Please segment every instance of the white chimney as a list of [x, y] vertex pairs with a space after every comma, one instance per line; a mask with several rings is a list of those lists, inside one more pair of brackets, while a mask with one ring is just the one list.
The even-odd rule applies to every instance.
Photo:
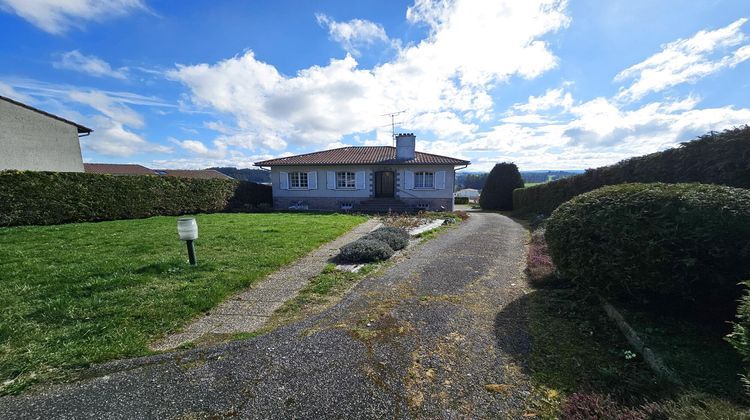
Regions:
[[401, 133], [396, 135], [396, 158], [399, 160], [409, 160], [415, 158], [415, 135], [412, 133]]

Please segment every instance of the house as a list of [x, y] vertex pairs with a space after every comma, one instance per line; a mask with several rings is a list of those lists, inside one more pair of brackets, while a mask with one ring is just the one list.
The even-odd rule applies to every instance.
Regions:
[[99, 174], [108, 174], [120, 176], [147, 175], [175, 177], [205, 179], [233, 179], [213, 169], [197, 170], [171, 169], [151, 169], [141, 165], [135, 164], [120, 164], [98, 163], [84, 163], [85, 172]]
[[18, 170], [72, 172], [83, 172], [84, 168], [80, 148], [79, 137], [89, 135], [93, 130], [84, 126], [6, 97], [0, 95], [0, 170]]
[[458, 191], [454, 193], [454, 197], [464, 197], [469, 199], [469, 202], [473, 202], [474, 203], [478, 201], [480, 196], [480, 191], [476, 189], [472, 189], [468, 188], [470, 189], [463, 189]]
[[396, 147], [382, 146], [347, 147], [256, 162], [255, 166], [270, 167], [274, 209], [302, 209], [335, 211], [351, 210], [381, 212], [388, 211], [408, 211], [420, 209], [439, 210], [452, 210], [455, 170], [464, 168], [469, 165], [470, 161], [414, 151], [416, 139], [414, 134], [397, 134]]

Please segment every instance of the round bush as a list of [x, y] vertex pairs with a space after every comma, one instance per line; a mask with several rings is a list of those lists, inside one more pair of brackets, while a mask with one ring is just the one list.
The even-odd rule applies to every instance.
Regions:
[[394, 251], [402, 249], [408, 245], [410, 237], [409, 233], [405, 229], [392, 227], [381, 227], [365, 236], [369, 239], [375, 239], [387, 243]]
[[546, 222], [546, 238], [553, 261], [562, 275], [578, 284], [610, 297], [634, 297], [643, 301], [666, 298], [690, 302], [725, 304], [729, 309], [739, 295], [738, 282], [749, 277], [750, 269], [750, 190], [713, 185], [693, 184], [656, 184], [626, 184], [604, 187], [576, 197], [560, 206]]
[[379, 240], [362, 238], [342, 247], [339, 256], [340, 260], [344, 262], [357, 263], [374, 262], [388, 259], [393, 255], [394, 251], [388, 244]]

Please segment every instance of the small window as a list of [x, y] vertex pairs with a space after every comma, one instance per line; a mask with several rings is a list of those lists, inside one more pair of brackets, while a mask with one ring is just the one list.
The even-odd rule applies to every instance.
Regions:
[[356, 184], [355, 183], [355, 172], [336, 172], [336, 189], [354, 189]]
[[434, 173], [430, 172], [416, 172], [414, 175], [414, 188], [434, 188]]
[[353, 207], [353, 203], [351, 202], [340, 202], [340, 209], [343, 210], [351, 210]]
[[425, 210], [428, 210], [430, 206], [429, 207], [429, 203], [418, 203], [417, 206], [417, 208]]
[[308, 174], [305, 172], [291, 172], [289, 174], [290, 188], [297, 189], [308, 189]]

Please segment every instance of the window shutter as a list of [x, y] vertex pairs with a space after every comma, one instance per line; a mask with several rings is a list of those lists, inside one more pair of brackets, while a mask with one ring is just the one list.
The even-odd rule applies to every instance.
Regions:
[[435, 189], [441, 189], [439, 190], [445, 189], [446, 183], [446, 171], [437, 171], [436, 173], [435, 171], [435, 176], [434, 185]]
[[285, 190], [289, 189], [289, 177], [287, 172], [280, 172], [279, 175], [279, 188]]
[[406, 190], [413, 190], [414, 188], [414, 172], [405, 169], [404, 174], [404, 186]]
[[308, 190], [312, 190], [317, 189], [317, 171], [307, 172], [308, 180]]
[[366, 188], [365, 184], [366, 176], [366, 172], [364, 171], [357, 171], [355, 175], [355, 185], [356, 189], [360, 190]]
[[327, 171], [327, 189], [333, 190], [336, 189], [336, 172], [334, 171]]

